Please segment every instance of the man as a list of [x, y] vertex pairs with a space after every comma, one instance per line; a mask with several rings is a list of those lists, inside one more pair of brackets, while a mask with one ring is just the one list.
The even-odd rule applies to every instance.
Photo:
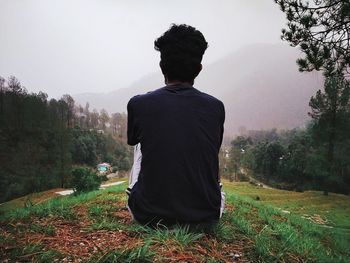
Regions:
[[164, 76], [166, 86], [149, 93], [133, 97], [128, 104], [128, 145], [135, 145], [135, 161], [132, 173], [128, 204], [134, 218], [138, 223], [154, 226], [158, 224], [169, 226], [175, 224], [197, 225], [202, 224], [214, 225], [220, 218], [221, 198], [218, 170], [218, 154], [222, 142], [225, 113], [223, 103], [217, 99], [198, 90], [193, 87], [194, 80], [202, 69], [201, 61], [204, 53], [207, 48], [207, 43], [201, 32], [188, 25], [172, 25], [170, 29], [154, 42], [155, 48], [161, 55], [160, 67]]

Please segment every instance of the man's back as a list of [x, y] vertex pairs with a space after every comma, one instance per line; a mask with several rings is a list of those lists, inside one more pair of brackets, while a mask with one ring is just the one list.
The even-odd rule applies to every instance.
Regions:
[[223, 104], [218, 100], [193, 88], [189, 85], [180, 84], [165, 87], [150, 93], [132, 98], [128, 105], [128, 143], [134, 145], [141, 142], [142, 157], [141, 170], [137, 183], [133, 188], [129, 200], [129, 205], [136, 219], [142, 223], [162, 220], [166, 223], [170, 224], [178, 222], [183, 223], [211, 222], [219, 219], [221, 197], [220, 192], [218, 172], [218, 155], [222, 140], [225, 113]]

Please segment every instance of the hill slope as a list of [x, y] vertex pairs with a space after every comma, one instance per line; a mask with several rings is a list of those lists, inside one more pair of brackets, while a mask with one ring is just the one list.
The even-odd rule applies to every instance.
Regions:
[[[133, 222], [126, 207], [126, 197], [123, 186], [118, 186], [77, 196], [62, 197], [28, 208], [8, 212], [0, 217], [0, 262], [52, 262], [56, 261], [65, 262], [349, 262], [350, 231], [344, 224], [342, 229], [337, 228], [337, 222], [330, 228], [323, 227], [322, 222], [314, 223], [300, 217], [299, 208], [294, 210], [293, 205], [301, 201], [307, 205], [302, 213], [313, 213], [313, 209], [307, 209], [310, 204], [325, 212], [320, 216], [326, 220], [327, 214], [326, 210], [336, 218], [346, 218], [349, 212], [349, 196], [331, 194], [326, 198], [321, 192], [299, 193], [255, 187], [247, 183], [232, 183], [224, 182], [224, 188], [227, 194], [226, 211], [218, 226], [208, 233], [200, 232], [190, 232], [187, 228], [176, 227], [172, 229], [161, 228], [156, 230], [141, 226]], [[277, 201], [289, 206], [289, 213], [266, 204]], [[262, 201], [253, 201], [257, 195]]]

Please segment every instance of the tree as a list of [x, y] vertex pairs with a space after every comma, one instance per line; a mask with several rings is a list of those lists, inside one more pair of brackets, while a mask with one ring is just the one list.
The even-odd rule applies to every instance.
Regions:
[[286, 148], [286, 152], [281, 160], [280, 179], [285, 182], [290, 182], [297, 186], [298, 189], [304, 189], [304, 182], [311, 179], [307, 176], [306, 170], [308, 167], [308, 161], [310, 154], [312, 141], [310, 135], [308, 131], [300, 131], [296, 133], [291, 135], [291, 139], [289, 143]]
[[7, 84], [7, 88], [11, 95], [11, 102], [12, 108], [11, 110], [12, 114], [11, 114], [13, 119], [8, 123], [11, 123], [13, 127], [21, 128], [23, 121], [22, 115], [23, 111], [23, 98], [27, 93], [26, 89], [22, 86], [20, 82], [16, 77], [12, 76], [11, 75], [8, 79]]
[[72, 130], [72, 138], [73, 136], [71, 151], [72, 158], [74, 163], [79, 164], [84, 164], [92, 166], [95, 166], [97, 162], [96, 145], [95, 132], [85, 131], [78, 127]]
[[96, 173], [87, 168], [81, 167], [79, 167], [72, 170], [72, 185], [75, 193], [78, 194], [95, 190], [99, 190], [98, 189], [101, 183], [101, 179], [102, 178], [98, 177]]
[[266, 150], [266, 152], [263, 165], [264, 165], [264, 169], [267, 173], [266, 175], [269, 177], [274, 177], [278, 176], [277, 173], [279, 168], [280, 162], [283, 158], [285, 153], [285, 151], [282, 145], [277, 141], [278, 142], [273, 142], [268, 144]]
[[120, 128], [121, 119], [122, 117], [120, 113], [112, 113], [110, 120], [110, 124], [112, 129], [112, 133], [114, 134], [118, 134], [118, 132]]
[[300, 71], [324, 70], [325, 77], [346, 72], [349, 73], [350, 59], [350, 38], [349, 34], [350, 22], [350, 0], [312, 0], [310, 5], [309, 1], [302, 0], [274, 0], [286, 15], [288, 21], [287, 25], [288, 29], [282, 29], [282, 39], [286, 40], [293, 46], [299, 46], [305, 55], [305, 57], [297, 60]]
[[92, 128], [91, 125], [90, 121], [90, 117], [89, 106], [90, 106], [88, 102], [87, 102], [84, 109], [85, 121], [85, 127], [88, 128]]
[[104, 109], [103, 109], [100, 111], [99, 120], [101, 127], [101, 129], [105, 131], [106, 129], [106, 125], [109, 121], [110, 117], [109, 119], [109, 115], [108, 112]]
[[239, 173], [240, 165], [242, 157], [242, 153], [240, 149], [236, 147], [232, 147], [230, 151], [230, 155], [229, 166], [228, 166], [231, 175], [232, 174], [233, 172], [234, 178], [232, 178], [232, 176], [229, 177], [230, 181], [234, 180], [237, 181], [239, 180]]
[[5, 85], [5, 79], [0, 76], [0, 128], [3, 124], [4, 107], [4, 101]]
[[[130, 169], [132, 158], [132, 151], [123, 140], [117, 139], [108, 134], [102, 134], [86, 128], [93, 127], [81, 117], [90, 116], [88, 103], [85, 108], [74, 106], [74, 100], [67, 94], [59, 100], [52, 99], [48, 101], [48, 95], [42, 92], [29, 94], [15, 77], [10, 77], [7, 81], [0, 77], [0, 182], [0, 203], [30, 193], [60, 187], [70, 187], [72, 180], [71, 168], [73, 164], [89, 165], [93, 170], [98, 161], [109, 161], [120, 169]], [[83, 177], [82, 184], [91, 182], [91, 177]], [[98, 113], [95, 109], [95, 127], [98, 128]], [[81, 124], [73, 128], [73, 124], [79, 124], [79, 120]]]
[[230, 158], [229, 163], [229, 167], [230, 172], [233, 172], [235, 180], [238, 181], [239, 179], [239, 174], [241, 173], [241, 169], [243, 157], [247, 149], [252, 143], [251, 139], [249, 136], [248, 138], [241, 136], [237, 136], [231, 143]]
[[75, 121], [74, 119], [75, 126], [78, 126], [82, 128], [86, 128], [86, 117], [84, 112], [84, 108], [80, 105], [78, 105], [75, 109], [74, 113]]
[[73, 126], [74, 108], [75, 101], [74, 100], [70, 95], [66, 94], [62, 96], [61, 100], [65, 102], [66, 104], [66, 114], [67, 126], [68, 128], [72, 128]]
[[121, 115], [120, 128], [120, 132], [119, 137], [122, 139], [126, 140], [127, 136], [127, 117], [126, 113], [123, 112]]
[[[58, 135], [59, 153], [59, 157], [57, 160], [59, 168], [59, 173], [61, 180], [61, 188], [64, 188], [67, 184], [67, 179], [69, 174], [69, 170], [71, 165], [71, 155], [69, 151], [70, 146], [71, 142], [71, 135], [69, 130], [70, 126], [70, 122], [69, 119], [73, 117], [70, 114], [71, 109], [71, 105], [66, 102], [67, 98], [71, 97], [68, 95], [69, 97], [65, 96], [65, 101], [63, 98], [58, 101], [58, 111], [59, 115], [58, 120], [59, 118]], [[74, 106], [74, 100], [73, 103]]]
[[281, 162], [284, 157], [285, 153], [285, 149], [284, 148], [279, 141], [274, 141], [270, 142], [266, 141], [264, 142], [260, 142], [253, 148], [251, 153], [253, 156], [254, 161], [252, 162], [253, 166], [253, 170], [256, 175], [263, 177], [263, 179], [268, 180], [273, 179], [277, 179], [279, 175], [278, 174]]
[[[338, 76], [326, 77], [324, 93], [320, 90], [311, 98], [310, 103], [311, 111], [310, 116], [316, 121], [313, 130], [317, 139], [322, 142], [326, 142], [326, 156], [328, 171], [328, 177], [324, 178], [323, 183], [324, 193], [328, 195], [328, 188], [333, 187], [328, 183], [337, 178], [335, 157], [336, 145], [340, 146], [339, 142], [346, 142], [350, 137], [345, 135], [350, 133], [350, 132], [347, 128], [350, 121], [349, 116], [350, 100], [350, 83], [342, 75]], [[349, 132], [344, 134], [344, 130]], [[346, 136], [338, 136], [343, 134]]]
[[97, 110], [95, 109], [94, 108], [92, 113], [90, 113], [91, 128], [96, 129], [98, 128], [99, 122], [99, 114]]
[[23, 87], [22, 86], [20, 82], [16, 77], [12, 76], [11, 75], [8, 79], [7, 84], [8, 82], [8, 87], [9, 91], [13, 93], [14, 94], [18, 95], [24, 93], [24, 94], [26, 93], [26, 89]]
[[[338, 160], [335, 159], [336, 146], [341, 146], [340, 139], [337, 135], [340, 128], [340, 120], [346, 123], [349, 116], [350, 109], [349, 104], [349, 82], [346, 77], [350, 69], [350, 0], [313, 0], [311, 4], [303, 0], [275, 0], [280, 6], [281, 10], [286, 13], [288, 30], [282, 29], [282, 39], [286, 40], [293, 46], [299, 46], [306, 57], [297, 60], [300, 71], [322, 70], [325, 77], [324, 91], [319, 90], [316, 95], [312, 97], [309, 104], [311, 108], [310, 116], [316, 121], [313, 130], [314, 136], [318, 137], [319, 143], [317, 153], [326, 155], [318, 160], [327, 160], [327, 172], [328, 176], [323, 176], [323, 186], [324, 194], [328, 194], [329, 182], [338, 177], [336, 170]], [[345, 135], [343, 142], [347, 140]], [[324, 150], [324, 144], [326, 144], [326, 150]]]
[[247, 138], [243, 136], [237, 136], [231, 143], [232, 146], [240, 149], [242, 153], [243, 152], [246, 151], [247, 147], [252, 144], [252, 141], [250, 137]]

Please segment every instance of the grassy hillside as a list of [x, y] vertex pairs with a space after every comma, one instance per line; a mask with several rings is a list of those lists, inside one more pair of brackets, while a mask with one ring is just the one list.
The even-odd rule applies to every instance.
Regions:
[[19, 198], [14, 199], [10, 201], [0, 204], [0, 215], [14, 209], [18, 208], [22, 208], [42, 203], [51, 199], [54, 197], [58, 197], [61, 196], [55, 192], [66, 190], [62, 188], [57, 188], [55, 189], [51, 189], [51, 190], [38, 193], [29, 194]]
[[256, 201], [260, 204], [267, 204], [281, 209], [285, 213], [292, 213], [309, 219], [309, 220], [322, 225], [330, 226], [340, 228], [347, 228], [350, 232], [350, 197], [340, 194], [331, 193], [326, 197], [322, 192], [316, 191], [295, 192], [275, 189], [268, 189], [254, 186], [248, 183], [234, 183], [225, 182], [224, 189], [226, 192], [250, 198]]
[[350, 197], [332, 194], [327, 197], [318, 192], [297, 193], [256, 187], [246, 183], [231, 183], [225, 182], [224, 187], [227, 194], [227, 209], [220, 223], [212, 233], [193, 233], [184, 228], [163, 229], [153, 230], [133, 223], [126, 208], [126, 196], [124, 192], [125, 184], [77, 196], [54, 198], [48, 201], [7, 212], [0, 217], [0, 261], [41, 262], [52, 262], [56, 260], [60, 262], [128, 262], [350, 262], [350, 240], [349, 221]]

